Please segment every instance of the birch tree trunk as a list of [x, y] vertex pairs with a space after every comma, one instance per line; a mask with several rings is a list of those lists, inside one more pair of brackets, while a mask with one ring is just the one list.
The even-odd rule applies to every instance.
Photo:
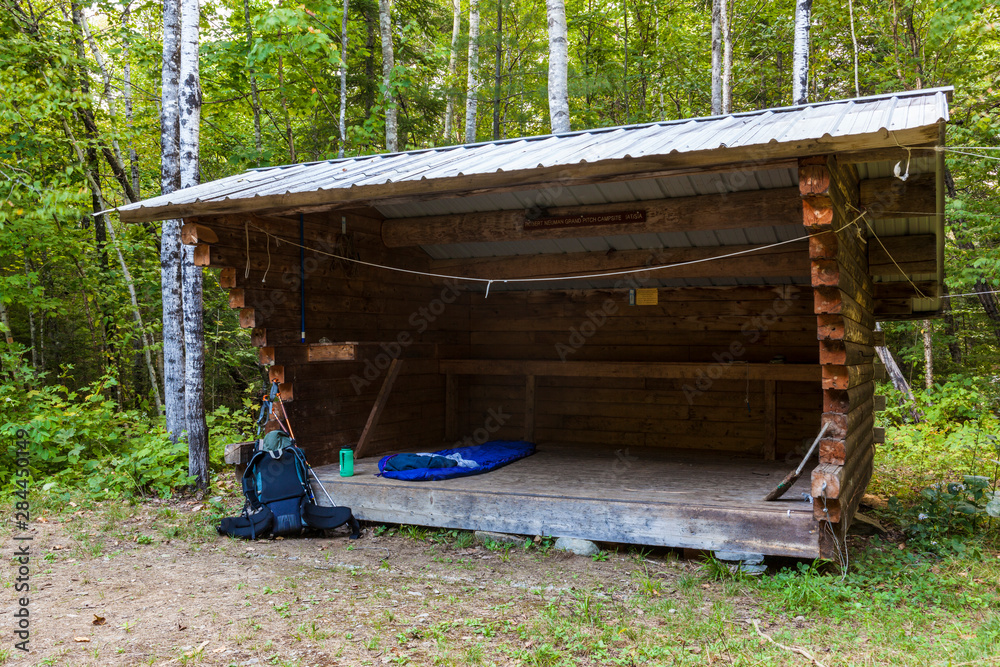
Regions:
[[398, 148], [398, 128], [395, 86], [393, 80], [394, 58], [391, 17], [392, 5], [392, 0], [379, 0], [379, 23], [380, 27], [383, 62], [383, 83], [385, 90], [385, 125], [386, 147], [387, 152], [396, 152]]
[[733, 59], [732, 52], [730, 5], [731, 0], [722, 0], [720, 21], [722, 30], [723, 52], [723, 59], [721, 89], [722, 102], [721, 107], [721, 113], [726, 114], [731, 113], [732, 109], [731, 98], [732, 66]]
[[0, 322], [3, 326], [3, 331], [5, 340], [8, 347], [8, 352], [14, 341], [12, 335], [12, 331], [9, 318], [9, 313], [1, 297], [0, 300]]
[[[162, 305], [164, 400], [167, 430], [175, 442], [185, 430], [184, 350], [181, 290], [181, 249], [179, 220], [164, 220], [161, 231], [161, 293]], [[179, 104], [178, 89], [180, 70], [180, 0], [163, 0], [163, 46], [161, 92], [161, 190], [165, 195], [180, 188]]]
[[[255, 148], [257, 156], [257, 164], [260, 165], [260, 158], [262, 151], [261, 118], [259, 95], [254, 67], [250, 66], [248, 69], [248, 75], [251, 91], [251, 101], [254, 123], [254, 132]], [[245, 29], [247, 42], [247, 57], [249, 61], [253, 47], [253, 32], [252, 23], [250, 19], [249, 0], [244, 0], [243, 4]]]
[[[189, 475], [196, 477], [198, 488], [204, 490], [209, 486], [209, 470], [208, 435], [204, 404], [204, 345], [202, 269], [194, 264], [194, 246], [184, 246], [182, 261], [182, 300], [185, 361], [184, 366], [184, 387], [185, 409], [189, 455]], [[199, 184], [199, 150], [201, 95], [199, 65], [199, 0], [181, 0], [180, 115], [180, 172], [182, 189]]]
[[796, 105], [808, 103], [808, 82], [810, 39], [810, 29], [812, 0], [796, 0], [796, 5], [793, 50], [793, 70], [792, 103]]
[[924, 358], [925, 364], [925, 388], [929, 390], [933, 387], [934, 380], [933, 361], [933, 346], [931, 322], [928, 318], [923, 321], [923, 328], [922, 332], [923, 336]]
[[853, 52], [854, 76], [854, 80], [856, 96], [860, 98], [860, 92], [858, 66], [858, 44], [856, 35], [853, 8], [853, 0], [848, 0], [848, 4], [851, 32]]
[[723, 102], [722, 97], [722, 5], [725, 0], [713, 0], [712, 6], [711, 61], [711, 115], [722, 115]]
[[338, 157], [343, 158], [345, 154], [347, 137], [346, 132], [347, 79], [347, 57], [348, 35], [348, 22], [349, 0], [344, 0], [343, 7], [341, 30], [342, 30], [341, 41], [340, 97], [339, 100], [339, 122], [340, 144], [338, 152]]
[[549, 43], [548, 91], [551, 131], [556, 134], [570, 131], [568, 96], [568, 45], [565, 6], [563, 0], [546, 0]]
[[[133, 139], [131, 137], [134, 125], [132, 88], [131, 79], [129, 29], [130, 10], [127, 5], [123, 12], [121, 21], [123, 34], [122, 51], [123, 83], [123, 100], [125, 111], [126, 125], [129, 131], [129, 161], [132, 189], [137, 199], [141, 197], [138, 160]], [[158, 410], [160, 406], [159, 403], [158, 388], [157, 389]]]
[[467, 87], [465, 125], [465, 143], [472, 143], [476, 141], [477, 112], [479, 80], [478, 76], [479, 62], [479, 0], [470, 0], [470, 8]]
[[[449, 88], [454, 85], [457, 74], [457, 58], [458, 44], [461, 28], [461, 0], [453, 0], [453, 20], [448, 69], [449, 77]], [[455, 97], [453, 92], [448, 93], [444, 126], [444, 138], [446, 143], [451, 143], [453, 132], [455, 116]]]
[[501, 100], [503, 29], [503, 0], [497, 0], [497, 14], [495, 56], [494, 85], [493, 120], [493, 140], [500, 140], [500, 110]]

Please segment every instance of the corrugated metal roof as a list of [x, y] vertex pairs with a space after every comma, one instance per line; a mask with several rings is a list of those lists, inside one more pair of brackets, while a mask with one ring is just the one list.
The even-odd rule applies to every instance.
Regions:
[[516, 178], [538, 170], [556, 170], [565, 183], [572, 177], [559, 168], [589, 165], [622, 163], [622, 173], [662, 170], [682, 166], [698, 153], [701, 166], [764, 157], [775, 159], [828, 152], [849, 147], [851, 137], [866, 137], [862, 147], [876, 148], [909, 142], [908, 132], [930, 128], [947, 119], [949, 87], [750, 112], [724, 116], [682, 120], [438, 148], [258, 169], [118, 208], [124, 221], [154, 220], [177, 215], [221, 214], [255, 209], [308, 207], [354, 202], [376, 203], [387, 197], [421, 197], [433, 192], [454, 194], [498, 182], [498, 174], [507, 175], [508, 186], [517, 182]]

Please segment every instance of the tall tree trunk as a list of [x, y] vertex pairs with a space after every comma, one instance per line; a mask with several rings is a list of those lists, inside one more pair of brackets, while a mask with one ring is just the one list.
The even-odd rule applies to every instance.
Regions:
[[[291, 123], [288, 107], [284, 81], [283, 56], [279, 54], [277, 66], [278, 72], [278, 79], [280, 94], [280, 103], [282, 108], [285, 127], [286, 142], [289, 150], [290, 162], [295, 164], [296, 160], [296, 153], [294, 141], [294, 135]], [[279, 30], [279, 39], [283, 38], [283, 33]]]
[[338, 152], [338, 157], [344, 157], [347, 143], [346, 126], [347, 84], [347, 57], [348, 35], [348, 22], [349, 0], [343, 0], [343, 8], [341, 30], [341, 60], [340, 77], [339, 122], [340, 144]]
[[793, 54], [793, 70], [792, 103], [798, 105], [807, 103], [810, 41], [810, 31], [812, 0], [796, 0]]
[[495, 54], [494, 91], [493, 114], [493, 140], [500, 140], [500, 109], [502, 70], [503, 20], [503, 0], [497, 0], [497, 20]]
[[[248, 66], [248, 75], [251, 92], [251, 102], [254, 124], [254, 136], [257, 166], [259, 166], [262, 152], [261, 110], [255, 70], [254, 66]], [[249, 0], [243, 0], [244, 22], [247, 42], [246, 55], [249, 61], [253, 47], [253, 27], [250, 17]]]
[[[186, 429], [185, 419], [184, 350], [181, 286], [181, 248], [179, 220], [164, 220], [161, 229], [161, 293], [162, 307], [164, 400], [167, 430], [175, 442]], [[180, 187], [179, 105], [180, 47], [180, 0], [163, 0], [163, 46], [161, 92], [161, 192], [167, 195]]]
[[957, 365], [962, 364], [963, 353], [961, 344], [958, 341], [958, 334], [949, 291], [947, 284], [942, 284], [942, 318], [945, 323], [945, 334], [947, 338], [947, 344], [952, 362]]
[[548, 90], [551, 131], [556, 134], [570, 131], [568, 95], [568, 45], [565, 6], [563, 0], [546, 0], [549, 43], [549, 57]]
[[479, 5], [479, 0], [470, 0], [470, 14], [468, 58], [468, 69], [465, 122], [465, 143], [472, 143], [476, 141], [477, 114], [479, 79], [479, 30], [480, 26]]
[[630, 123], [630, 95], [629, 52], [630, 43], [629, 36], [629, 20], [627, 0], [622, 0], [623, 30], [623, 96], [624, 118], [624, 124]]
[[727, 114], [732, 112], [731, 95], [732, 69], [733, 56], [732, 51], [730, 6], [731, 0], [722, 0], [720, 21], [722, 30], [723, 52], [723, 59], [721, 88], [722, 104], [721, 113]]
[[365, 85], [362, 90], [362, 96], [366, 119], [371, 117], [375, 102], [376, 78], [375, 56], [377, 43], [377, 29], [378, 17], [371, 15], [369, 9], [373, 6], [366, 3], [361, 6], [365, 22], [366, 35], [365, 50]]
[[453, 8], [453, 20], [448, 69], [449, 77], [449, 82], [444, 127], [444, 137], [445, 143], [451, 143], [454, 129], [455, 113], [455, 96], [452, 90], [457, 76], [457, 68], [458, 46], [461, 30], [461, 0], [452, 0]]
[[387, 152], [396, 152], [398, 148], [398, 135], [397, 104], [393, 72], [394, 66], [394, 53], [391, 16], [392, 8], [392, 0], [379, 0], [379, 21], [381, 37], [383, 64], [383, 83], [385, 91], [385, 126], [386, 148]]
[[858, 57], [858, 45], [855, 28], [853, 5], [853, 0], [848, 0], [849, 17], [850, 21], [853, 54], [854, 80], [856, 96], [860, 97]]
[[719, 115], [723, 113], [722, 80], [722, 5], [725, 0], [713, 0], [712, 9], [711, 54], [711, 115]]
[[[203, 271], [194, 262], [194, 246], [183, 246], [182, 267], [182, 292], [185, 363], [184, 368], [185, 384], [184, 388], [186, 421], [189, 455], [189, 475], [196, 477], [198, 489], [205, 490], [210, 482], [209, 471], [208, 433], [204, 405], [204, 337], [203, 314]], [[180, 171], [182, 188], [192, 187], [199, 184], [199, 151], [201, 98], [199, 60], [199, 20], [200, 0], [181, 0], [180, 106]]]
[[923, 321], [923, 327], [922, 331], [923, 337], [924, 354], [925, 388], [929, 390], [933, 387], [934, 378], [933, 367], [933, 346], [931, 324], [931, 320], [927, 319]]
[[[39, 366], [38, 345], [36, 335], [36, 331], [34, 311], [29, 305], [28, 309], [29, 323], [29, 329], [31, 353], [31, 360], [32, 366], [35, 371], [42, 370]], [[25, 251], [25, 257], [24, 270], [26, 281], [26, 286], [29, 293], [32, 291], [31, 270], [31, 263]]]
[[0, 299], [0, 322], [3, 326], [3, 331], [5, 340], [8, 347], [8, 352], [10, 347], [14, 342], [12, 335], [12, 331], [9, 317], [9, 313], [2, 299]]
[[123, 84], [123, 100], [125, 109], [126, 125], [129, 131], [129, 157], [130, 175], [133, 193], [137, 199], [141, 196], [138, 158], [134, 142], [131, 135], [134, 127], [133, 102], [131, 77], [129, 25], [130, 9], [127, 5], [123, 11], [121, 20], [123, 33], [122, 50]]

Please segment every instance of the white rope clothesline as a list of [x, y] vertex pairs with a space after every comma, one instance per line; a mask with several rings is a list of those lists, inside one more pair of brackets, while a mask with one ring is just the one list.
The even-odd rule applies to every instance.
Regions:
[[[485, 278], [435, 273], [378, 264], [335, 254], [297, 243], [278, 236], [250, 222], [250, 226], [281, 243], [286, 243], [295, 247], [349, 262], [380, 269], [427, 277], [483, 283], [487, 283], [487, 296], [492, 283], [525, 283], [590, 279], [620, 276], [643, 272], [650, 272], [731, 258], [806, 240], [823, 234], [836, 233], [833, 229], [795, 238], [715, 256], [661, 265], [638, 267], [613, 271], [562, 276], [507, 278]], [[857, 223], [856, 219], [841, 229]]]

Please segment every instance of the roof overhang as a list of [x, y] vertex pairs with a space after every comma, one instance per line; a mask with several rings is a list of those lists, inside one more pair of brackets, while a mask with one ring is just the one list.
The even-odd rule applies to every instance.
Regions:
[[[944, 214], [944, 134], [951, 88], [940, 88], [720, 116], [576, 132], [257, 169], [118, 208], [124, 222], [196, 217], [205, 218], [252, 213], [277, 217], [367, 207], [384, 217], [383, 241], [388, 228], [427, 227], [435, 218], [471, 214], [469, 224], [480, 226], [483, 214], [523, 213], [539, 208], [563, 212], [594, 208], [628, 208], [629, 203], [681, 202], [712, 197], [753, 198], [753, 192], [769, 191], [777, 200], [798, 186], [799, 159], [832, 155], [879, 195], [895, 195], [894, 210], [870, 214], [866, 233], [902, 249], [901, 237], [934, 238], [934, 262], [915, 259], [895, 276], [891, 267], [874, 278], [889, 320], [934, 316], [941, 306], [938, 290], [943, 283]], [[439, 270], [458, 266], [467, 270], [492, 257], [494, 270], [519, 265], [502, 258], [577, 253], [581, 260], [617, 252], [621, 256], [683, 257], [717, 247], [720, 255], [739, 247], [773, 244], [804, 237], [800, 204], [796, 215], [763, 215], [760, 205], [728, 223], [702, 229], [660, 227], [653, 233], [618, 233], [597, 227], [559, 236], [511, 234], [500, 228], [492, 236], [480, 227], [469, 237], [430, 236], [417, 243]], [[736, 261], [730, 273], [705, 270], [656, 279], [652, 284], [667, 287], [790, 284], [809, 284], [808, 270], [778, 261], [751, 274], [739, 274]], [[532, 283], [532, 288], [604, 288], [615, 281], [585, 280], [574, 283]], [[910, 191], [920, 194], [909, 207], [904, 201]], [[524, 285], [496, 285], [494, 289], [527, 289]], [[917, 296], [904, 296], [912, 286]]]

